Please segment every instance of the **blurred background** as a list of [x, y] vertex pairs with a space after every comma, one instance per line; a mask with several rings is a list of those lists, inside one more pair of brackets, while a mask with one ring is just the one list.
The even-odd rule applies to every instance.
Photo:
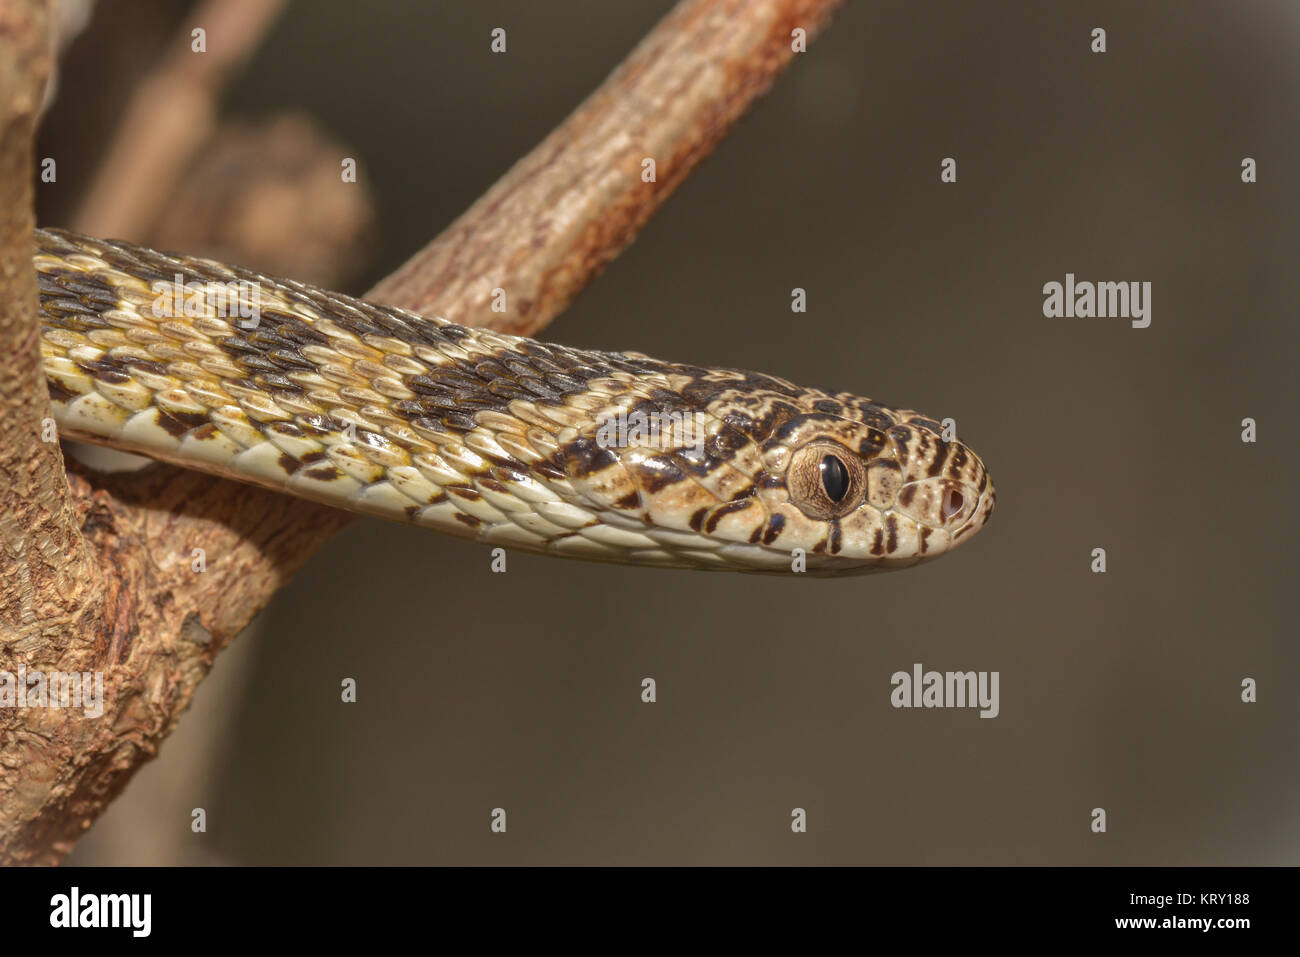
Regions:
[[[70, 856], [76, 864], [1293, 864], [1300, 861], [1300, 715], [1294, 586], [1296, 399], [1300, 6], [1292, 2], [893, 2], [848, 4], [622, 255], [543, 336], [575, 346], [639, 350], [668, 359], [755, 369], [952, 418], [995, 476], [999, 506], [988, 529], [949, 558], [903, 573], [842, 580], [775, 579], [591, 565], [511, 553], [506, 575], [491, 574], [487, 548], [373, 520], [358, 520], [314, 559], [218, 661], [179, 728]], [[41, 224], [77, 226], [361, 292], [439, 232], [591, 92], [667, 10], [669, 2], [295, 2], [271, 19], [220, 87], [215, 115], [198, 117], [193, 162], [175, 173], [162, 217], [115, 218], [120, 189], [96, 184], [139, 81], [194, 24], [189, 4], [139, 0], [74, 10], [38, 155], [58, 157], [58, 182], [39, 186]], [[894, 710], [889, 676], [918, 662], [927, 669], [999, 671], [1001, 714], [991, 721], [970, 710]], [[1044, 319], [1042, 286], [1066, 276], [1152, 283], [1152, 322]], [[167, 153], [169, 141], [131, 130], [120, 155]], [[360, 184], [338, 183], [338, 155], [358, 158]], [[489, 32], [507, 28], [508, 54], [490, 54]], [[808, 313], [790, 313], [791, 288], [807, 289]], [[339, 703], [340, 681], [357, 679], [358, 703]], [[1242, 184], [1242, 158], [1257, 160], [1259, 183]], [[642, 678], [657, 680], [658, 703], [640, 702]], [[208, 832], [190, 833], [192, 808], [207, 810]], [[942, 158], [957, 160], [957, 183], [940, 183]], [[506, 809], [508, 833], [490, 833], [490, 812]], [[790, 832], [794, 807], [807, 809], [807, 834]], [[1108, 572], [1091, 573], [1092, 549], [1107, 549]], [[1258, 421], [1258, 443], [1240, 441], [1244, 417]], [[1092, 28], [1106, 29], [1107, 53], [1090, 52]], [[1258, 681], [1258, 703], [1241, 702], [1242, 679]], [[1089, 830], [1096, 807], [1107, 810], [1107, 833]]]

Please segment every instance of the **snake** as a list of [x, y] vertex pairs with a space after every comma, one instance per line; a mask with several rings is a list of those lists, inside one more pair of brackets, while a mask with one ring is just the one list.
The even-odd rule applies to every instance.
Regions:
[[994, 510], [995, 487], [980, 457], [943, 421], [847, 393], [806, 388], [767, 374], [662, 361], [642, 354], [579, 349], [457, 324], [209, 260], [49, 228], [35, 233], [43, 369], [58, 437], [96, 443], [356, 512], [432, 529], [490, 546], [576, 559], [658, 567], [831, 576], [904, 568], [946, 554], [978, 532]]

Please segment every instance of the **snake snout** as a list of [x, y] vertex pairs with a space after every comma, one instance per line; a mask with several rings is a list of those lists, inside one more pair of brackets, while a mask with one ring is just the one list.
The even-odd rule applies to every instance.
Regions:
[[961, 480], [935, 477], [921, 479], [905, 484], [901, 490], [895, 507], [897, 511], [925, 527], [954, 533], [975, 516], [980, 504], [980, 493], [977, 486]]
[[995, 496], [992, 480], [979, 457], [962, 443], [954, 442], [940, 445], [923, 445], [926, 454], [911, 459], [912, 468], [899, 491], [894, 507], [898, 513], [935, 532], [945, 533], [944, 540], [955, 546], [985, 525], [993, 509]]
[[995, 490], [992, 480], [986, 473], [982, 473], [980, 483], [981, 488], [973, 501], [969, 512], [952, 531], [952, 540], [955, 545], [966, 537], [976, 532], [988, 522], [994, 508], [995, 500]]

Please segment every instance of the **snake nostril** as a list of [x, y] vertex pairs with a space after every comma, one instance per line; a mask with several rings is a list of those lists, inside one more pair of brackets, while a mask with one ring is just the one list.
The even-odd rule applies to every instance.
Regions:
[[943, 521], [947, 521], [962, 511], [964, 504], [964, 498], [960, 491], [950, 488], [944, 493], [942, 504]]

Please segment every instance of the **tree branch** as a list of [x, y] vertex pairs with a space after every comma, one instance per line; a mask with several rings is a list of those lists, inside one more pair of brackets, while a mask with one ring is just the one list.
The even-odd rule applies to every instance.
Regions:
[[[802, 27], [810, 38], [818, 32], [839, 0], [689, 0], [678, 5], [587, 100], [436, 239], [370, 292], [372, 298], [467, 325], [487, 325], [519, 335], [529, 335], [548, 324], [609, 261], [625, 248], [659, 206], [713, 148], [792, 57], [792, 30]], [[494, 286], [506, 290], [507, 311], [493, 313], [490, 308]], [[644, 161], [654, 160], [654, 182], [643, 181]]]
[[[104, 715], [93, 719], [76, 709], [0, 708], [0, 863], [58, 862], [172, 728], [215, 657], [309, 556], [349, 520], [346, 514], [281, 495], [164, 466], [129, 475], [96, 475], [74, 466], [65, 483], [57, 443], [40, 443], [36, 424], [47, 414], [39, 363], [31, 241], [31, 124], [47, 63], [38, 6], [33, 0], [0, 6], [1, 72], [3, 224], [0, 347], [0, 397], [11, 411], [0, 432], [6, 572], [0, 584], [0, 672], [19, 668], [103, 672]], [[790, 59], [793, 28], [814, 35], [838, 0], [685, 0], [642, 42], [625, 63], [570, 117], [436, 240], [369, 295], [406, 308], [528, 334], [544, 326], [619, 251]], [[508, 290], [508, 313], [490, 313], [485, 306], [496, 285]], [[656, 180], [642, 181], [642, 160], [656, 161]]]

